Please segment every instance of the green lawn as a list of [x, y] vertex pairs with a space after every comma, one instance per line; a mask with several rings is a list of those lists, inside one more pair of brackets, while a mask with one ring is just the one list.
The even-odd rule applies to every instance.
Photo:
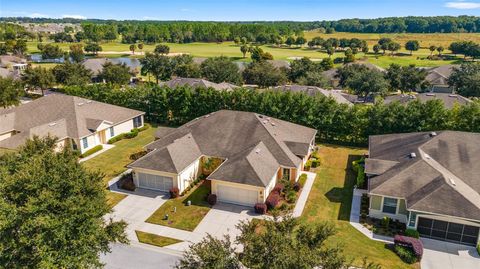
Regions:
[[[212, 207], [206, 202], [206, 196], [210, 193], [210, 188], [205, 181], [204, 183], [184, 197], [177, 198], [168, 200], [149, 217], [146, 222], [170, 227], [189, 231], [193, 231]], [[165, 213], [169, 215], [168, 221], [164, 219]], [[187, 207], [187, 201], [191, 200], [191, 205]], [[174, 207], [176, 207], [176, 212], [174, 212]]]
[[157, 235], [136, 230], [135, 232], [139, 241], [139, 242], [156, 246], [161, 247], [162, 247], [182, 242], [183, 241], [172, 238]]
[[334, 223], [338, 230], [337, 234], [329, 239], [328, 243], [334, 245], [338, 244], [342, 245], [346, 255], [354, 259], [354, 264], [360, 266], [363, 257], [367, 257], [369, 261], [371, 261], [381, 264], [384, 269], [418, 268], [417, 265], [409, 265], [402, 262], [395, 253], [386, 248], [385, 244], [368, 238], [354, 228], [349, 223], [349, 219], [353, 189], [355, 182], [355, 176], [348, 164], [355, 159], [360, 157], [367, 150], [328, 145], [320, 145], [319, 155], [321, 163], [319, 168], [316, 168], [317, 176], [311, 191], [305, 208], [302, 215], [301, 220], [310, 223], [329, 221]]
[[[87, 169], [98, 171], [104, 173], [104, 182], [107, 186], [108, 181], [117, 176], [126, 170], [126, 165], [132, 162], [129, 158], [130, 155], [134, 153], [142, 150], [144, 146], [154, 140], [154, 133], [156, 128], [152, 127], [139, 133], [137, 137], [130, 139], [125, 139], [114, 143], [115, 147], [89, 160], [82, 163]], [[126, 197], [126, 195], [107, 191], [107, 202], [110, 207], [115, 206], [119, 202]]]

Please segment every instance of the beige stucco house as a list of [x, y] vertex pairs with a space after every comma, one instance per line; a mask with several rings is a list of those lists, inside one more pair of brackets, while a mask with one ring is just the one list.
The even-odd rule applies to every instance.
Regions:
[[368, 193], [370, 198], [369, 215], [375, 218], [389, 217], [407, 224], [408, 228], [416, 229], [423, 237], [469, 245], [475, 245], [479, 244], [480, 219], [480, 133], [475, 133], [448, 131], [369, 136], [369, 156], [365, 162], [365, 171], [369, 179], [368, 186]]
[[58, 149], [68, 145], [82, 153], [98, 145], [106, 144], [109, 139], [122, 133], [128, 132], [135, 128], [143, 127], [144, 122], [143, 118], [144, 112], [139, 111], [68, 95], [58, 94], [51, 94], [28, 103], [7, 109], [0, 109], [0, 148], [15, 149], [23, 144], [26, 140], [35, 136], [45, 136], [50, 135], [58, 138]]
[[213, 158], [221, 160], [221, 164], [207, 176], [207, 180], [210, 180], [212, 193], [216, 194], [219, 201], [250, 206], [265, 200], [279, 179], [284, 177], [296, 181], [315, 145], [316, 130], [281, 120], [254, 113], [237, 111], [221, 110], [193, 120], [175, 129], [161, 128], [156, 135], [158, 139], [147, 146], [148, 154], [129, 165], [133, 170], [135, 186], [143, 188], [166, 191], [173, 187], [177, 187], [181, 192], [193, 182], [200, 174], [204, 168], [204, 164]]

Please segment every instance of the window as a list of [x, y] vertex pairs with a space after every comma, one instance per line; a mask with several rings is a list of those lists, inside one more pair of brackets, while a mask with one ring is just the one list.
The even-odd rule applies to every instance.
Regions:
[[82, 139], [83, 148], [88, 148], [88, 142], [87, 137], [83, 138]]
[[133, 121], [133, 127], [136, 128], [141, 127], [142, 125], [142, 116], [138, 116], [134, 118]]
[[286, 168], [283, 168], [283, 178], [286, 179], [290, 179], [290, 169]]
[[382, 212], [392, 214], [396, 214], [397, 204], [397, 199], [393, 198], [384, 197], [383, 206], [383, 208]]
[[408, 226], [413, 227], [415, 227], [416, 223], [416, 218], [417, 214], [414, 212], [410, 212], [410, 218]]
[[110, 137], [114, 137], [114, 128], [112, 127], [109, 128]]

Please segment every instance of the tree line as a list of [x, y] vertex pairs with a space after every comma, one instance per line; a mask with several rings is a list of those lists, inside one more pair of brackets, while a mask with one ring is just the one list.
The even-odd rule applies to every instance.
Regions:
[[367, 145], [368, 135], [439, 130], [456, 130], [474, 132], [480, 132], [480, 102], [473, 102], [464, 106], [456, 106], [450, 110], [446, 109], [440, 100], [433, 100], [423, 103], [417, 100], [404, 105], [397, 102], [387, 105], [380, 102], [371, 106], [350, 106], [339, 104], [333, 99], [320, 95], [312, 96], [302, 93], [296, 93], [276, 91], [257, 91], [243, 88], [229, 92], [211, 89], [180, 87], [173, 89], [156, 85], [147, 85], [122, 89], [116, 89], [103, 84], [96, 85], [72, 86], [64, 88], [65, 93], [139, 110], [146, 112], [146, 118], [150, 121], [173, 126], [178, 126], [196, 118], [215, 111], [226, 109], [255, 112], [318, 129], [318, 140], [339, 143], [361, 145]]

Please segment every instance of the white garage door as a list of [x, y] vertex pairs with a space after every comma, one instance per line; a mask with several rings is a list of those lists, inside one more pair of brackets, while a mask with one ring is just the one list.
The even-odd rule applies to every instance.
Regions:
[[169, 191], [173, 186], [173, 178], [171, 177], [167, 177], [163, 176], [140, 173], [138, 175], [139, 183], [139, 187], [142, 188], [157, 190], [162, 191]]
[[230, 203], [243, 205], [252, 206], [257, 203], [258, 191], [244, 189], [218, 184], [217, 185], [217, 197], [219, 201]]

